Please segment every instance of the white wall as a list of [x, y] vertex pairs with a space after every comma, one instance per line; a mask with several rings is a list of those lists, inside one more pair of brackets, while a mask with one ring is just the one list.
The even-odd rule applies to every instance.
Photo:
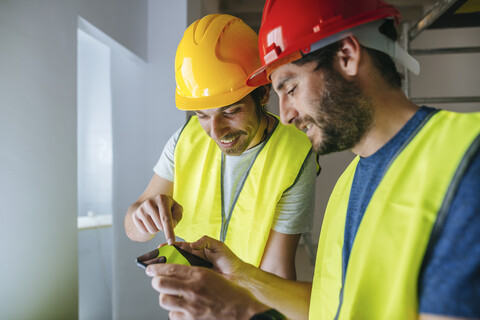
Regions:
[[0, 246], [1, 250], [0, 275], [0, 319], [76, 319], [78, 290], [77, 278], [76, 173], [76, 19], [72, 1], [0, 1], [0, 188]]
[[[78, 243], [76, 219], [77, 213], [76, 110], [76, 47], [77, 17], [80, 15], [131, 51], [131, 56], [112, 57], [112, 113], [114, 161], [114, 206], [113, 315], [115, 319], [130, 319], [160, 315], [157, 295], [150, 286], [149, 279], [134, 264], [134, 257], [157, 244], [137, 245], [126, 239], [123, 230], [123, 216], [128, 206], [142, 192], [152, 173], [152, 167], [167, 137], [185, 120], [184, 114], [174, 108], [173, 56], [182, 32], [186, 26], [186, 1], [146, 0], [139, 1], [119, 0], [19, 0], [15, 1], [1, 0], [0, 5], [0, 164], [0, 260], [0, 319], [76, 319], [78, 314]], [[149, 37], [159, 43], [149, 48], [147, 44]], [[149, 25], [149, 13], [155, 18]]]
[[[117, 119], [114, 111], [114, 156], [114, 227], [114, 260], [113, 289], [113, 319], [168, 319], [167, 313], [158, 306], [158, 295], [151, 287], [150, 280], [140, 268], [135, 265], [134, 258], [153, 249], [159, 244], [165, 242], [163, 235], [158, 236], [148, 243], [134, 243], [126, 237], [123, 227], [123, 218], [128, 207], [143, 191], [153, 174], [153, 168], [167, 140], [185, 121], [185, 113], [176, 109], [174, 99], [175, 88], [174, 67], [174, 59], [177, 46], [187, 25], [187, 0], [164, 1], [150, 0], [148, 22], [148, 55], [147, 80], [137, 84], [139, 90], [147, 88], [149, 94], [140, 101], [125, 101], [121, 96], [120, 106], [121, 110], [117, 110]], [[146, 102], [148, 107], [146, 115], [138, 116], [137, 107]], [[136, 137], [138, 133], [144, 134], [143, 139]], [[116, 83], [120, 88], [127, 83]], [[135, 83], [137, 79], [127, 81]]]

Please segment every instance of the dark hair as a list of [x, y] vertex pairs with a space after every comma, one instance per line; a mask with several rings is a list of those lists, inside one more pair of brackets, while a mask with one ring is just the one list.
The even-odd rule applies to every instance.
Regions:
[[[371, 58], [374, 66], [380, 73], [382, 77], [391, 88], [401, 88], [402, 85], [403, 75], [399, 73], [394, 62], [390, 56], [380, 51], [362, 46], [367, 51]], [[309, 62], [315, 61], [319, 64], [315, 70], [322, 69], [330, 69], [332, 68], [335, 55], [341, 48], [341, 41], [338, 41], [325, 47], [305, 55], [300, 59], [292, 63], [302, 65]], [[387, 20], [380, 26], [379, 31], [391, 39], [395, 41], [397, 40], [397, 33], [392, 20]]]
[[270, 90], [269, 91], [271, 84], [266, 84], [268, 85], [261, 86], [254, 89], [250, 94], [253, 100], [255, 105], [259, 110], [264, 110], [266, 105], [262, 105], [262, 100], [265, 95], [267, 95], [267, 101], [268, 101]]

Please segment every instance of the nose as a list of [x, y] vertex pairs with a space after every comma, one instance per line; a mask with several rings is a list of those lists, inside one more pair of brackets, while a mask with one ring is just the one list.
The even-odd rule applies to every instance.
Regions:
[[226, 128], [227, 127], [224, 119], [221, 119], [221, 117], [213, 117], [211, 118], [210, 127], [210, 135], [212, 139], [217, 140], [223, 137], [226, 133], [225, 127]]
[[298, 116], [299, 115], [297, 111], [293, 106], [291, 102], [285, 101], [285, 99], [280, 98], [279, 103], [279, 109], [281, 122], [284, 124], [292, 124]]

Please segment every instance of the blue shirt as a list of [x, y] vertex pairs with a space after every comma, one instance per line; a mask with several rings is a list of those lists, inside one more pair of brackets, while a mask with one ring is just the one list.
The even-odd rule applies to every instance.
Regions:
[[[439, 238], [429, 257], [424, 262], [424, 267], [419, 280], [419, 313], [429, 313], [441, 315], [463, 317], [480, 317], [480, 152], [478, 149], [464, 176], [460, 182], [459, 187], [448, 213], [446, 221]], [[374, 154], [366, 158], [360, 158], [354, 177], [347, 211], [343, 252], [343, 274], [345, 275], [352, 246], [359, 226], [367, 206], [373, 194], [380, 182], [388, 165], [405, 142], [416, 133], [418, 128], [432, 111], [437, 109], [426, 107], [421, 107], [399, 132], [386, 144]]]

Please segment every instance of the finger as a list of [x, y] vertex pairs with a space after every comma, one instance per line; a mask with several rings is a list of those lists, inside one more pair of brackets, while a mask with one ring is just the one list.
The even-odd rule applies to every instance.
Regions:
[[200, 239], [190, 244], [191, 248], [197, 250], [207, 249], [216, 252], [214, 251], [219, 251], [219, 250], [223, 244], [223, 243], [216, 240], [208, 236], [202, 236]]
[[160, 244], [156, 247], [159, 248], [160, 248], [164, 246], [168, 245], [168, 243], [164, 243]]
[[151, 286], [158, 292], [163, 294], [179, 296], [183, 296], [189, 294], [187, 293], [190, 289], [191, 285], [187, 280], [168, 276], [157, 276], [152, 278], [151, 282]]
[[144, 261], [142, 262], [147, 265], [154, 264], [162, 263], [166, 263], [166, 257], [164, 256], [159, 256], [161, 257], [156, 257], [152, 259]]
[[189, 242], [181, 241], [177, 241], [172, 244], [186, 251], [191, 252], [193, 250], [190, 243]]
[[191, 319], [193, 318], [189, 317], [182, 312], [175, 311], [171, 311], [169, 314], [169, 320], [184, 320]]
[[206, 256], [205, 251], [203, 248], [203, 247], [199, 249], [195, 248], [193, 248], [189, 242], [175, 242], [174, 244], [178, 247], [199, 257], [205, 260], [210, 261], [208, 257]]
[[150, 199], [144, 203], [144, 219], [149, 223], [145, 223], [147, 228], [149, 229], [149, 233], [153, 231], [153, 234], [163, 229], [159, 216], [160, 214], [159, 209], [156, 203], [157, 202], [152, 201], [151, 202]]
[[141, 207], [138, 208], [135, 214], [136, 218], [142, 223], [146, 231], [146, 233], [154, 234], [159, 231], [154, 225], [152, 220], [150, 217], [149, 209], [148, 204], [144, 203]]
[[132, 219], [135, 226], [142, 234], [146, 234], [150, 233], [148, 231], [141, 220], [134, 214], [133, 216], [132, 214]]
[[159, 304], [162, 308], [175, 312], [180, 313], [183, 311], [182, 306], [186, 306], [186, 302], [183, 297], [184, 296], [178, 295], [174, 295], [162, 293], [160, 293], [159, 298]]
[[146, 274], [151, 277], [163, 276], [168, 277], [176, 278], [184, 280], [189, 279], [192, 271], [193, 267], [189, 266], [174, 264], [155, 264], [147, 267]]
[[173, 228], [173, 222], [171, 212], [173, 199], [169, 198], [169, 201], [164, 201], [164, 197], [159, 197], [158, 205], [161, 223], [162, 226], [164, 231], [167, 242], [171, 246], [175, 240], [175, 236]]

